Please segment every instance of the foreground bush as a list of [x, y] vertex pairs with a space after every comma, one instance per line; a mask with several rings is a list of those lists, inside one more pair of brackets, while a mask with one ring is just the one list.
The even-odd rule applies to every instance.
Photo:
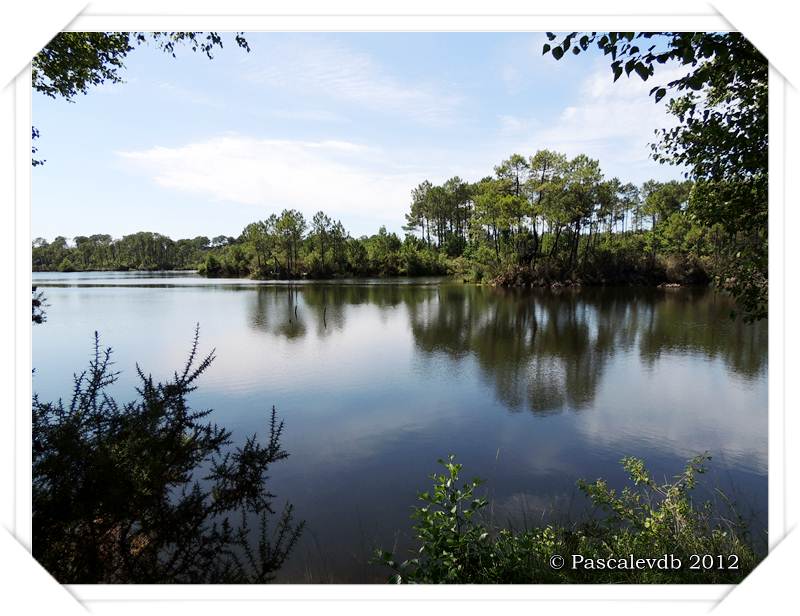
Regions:
[[[515, 532], [509, 529], [495, 529], [480, 518], [488, 502], [474, 495], [481, 481], [473, 480], [458, 486], [461, 465], [452, 456], [446, 461], [440, 461], [446, 472], [433, 475], [433, 489], [418, 496], [424, 504], [413, 512], [415, 534], [420, 545], [416, 558], [399, 562], [388, 552], [378, 551], [379, 560], [395, 572], [390, 581], [401, 583], [727, 583], [740, 581], [757, 565], [758, 559], [741, 520], [724, 518], [708, 503], [695, 508], [690, 494], [708, 456], [700, 456], [690, 460], [684, 471], [670, 483], [656, 484], [639, 459], [626, 458], [622, 461], [632, 483], [617, 494], [602, 479], [591, 483], [581, 481], [578, 485], [603, 515], [570, 527], [552, 525]], [[681, 569], [586, 569], [588, 561], [628, 558], [631, 554], [636, 558], [657, 558], [672, 555], [683, 563]], [[576, 569], [572, 569], [572, 554], [582, 555], [586, 560]], [[551, 556], [564, 557], [564, 568], [551, 567]], [[703, 562], [703, 555], [714, 556], [710, 568], [708, 558]]]
[[141, 381], [134, 402], [119, 404], [108, 392], [120, 373], [111, 371], [111, 349], [103, 351], [95, 334], [94, 356], [88, 370], [76, 376], [71, 403], [33, 401], [33, 556], [62, 583], [221, 583], [264, 582], [272, 579], [292, 550], [304, 527], [294, 523], [291, 504], [276, 514], [265, 482], [270, 465], [289, 456], [279, 445], [284, 423], [277, 421], [274, 407], [268, 425], [269, 434], [262, 445], [253, 435], [243, 446], [229, 451], [230, 432], [206, 420], [210, 410], [196, 411], [188, 407], [186, 396], [195, 389], [196, 380], [214, 360], [213, 352], [197, 364], [197, 333], [184, 369], [167, 382], [158, 383], [137, 368]]

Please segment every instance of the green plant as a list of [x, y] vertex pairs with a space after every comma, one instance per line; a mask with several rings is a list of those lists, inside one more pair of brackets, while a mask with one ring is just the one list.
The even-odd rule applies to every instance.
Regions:
[[[621, 461], [632, 483], [617, 493], [602, 478], [590, 483], [579, 481], [578, 486], [605, 515], [598, 521], [593, 521], [584, 525], [587, 541], [593, 554], [610, 556], [629, 553], [648, 558], [669, 552], [689, 565], [693, 555], [721, 555], [736, 562], [737, 569], [724, 569], [704, 572], [704, 579], [685, 571], [680, 571], [682, 581], [735, 581], [745, 576], [758, 562], [750, 540], [747, 525], [724, 494], [718, 492], [728, 511], [720, 511], [708, 500], [697, 506], [692, 499], [692, 491], [697, 487], [697, 476], [706, 472], [705, 463], [712, 458], [707, 453], [690, 459], [684, 470], [671, 481], [660, 484], [654, 480], [641, 459], [628, 457]], [[661, 573], [641, 572], [636, 575], [645, 581], [660, 581]]]
[[[591, 583], [714, 583], [739, 581], [756, 566], [758, 559], [743, 521], [734, 514], [732, 522], [708, 502], [697, 508], [692, 501], [691, 493], [709, 455], [694, 457], [673, 481], [659, 484], [654, 481], [639, 458], [626, 458], [621, 461], [632, 483], [617, 494], [602, 478], [592, 483], [579, 481], [578, 486], [602, 515], [599, 519], [591, 516], [573, 525], [552, 524], [516, 532], [509, 528], [496, 528], [481, 518], [488, 501], [474, 495], [481, 482], [476, 478], [459, 486], [460, 466], [451, 454], [447, 461], [439, 460], [447, 472], [433, 475], [433, 489], [418, 496], [424, 504], [413, 512], [415, 534], [420, 545], [414, 558], [400, 562], [389, 552], [378, 550], [376, 558], [394, 572], [390, 581], [397, 583], [541, 583], [568, 582]], [[681, 567], [620, 569], [573, 567], [555, 568], [550, 565], [550, 557], [579, 555], [592, 563], [630, 557], [656, 559], [666, 554], [680, 559]], [[694, 558], [713, 554], [715, 567], [692, 569]]]
[[[213, 352], [197, 363], [198, 332], [183, 370], [166, 382], [157, 382], [138, 368], [140, 380], [136, 401], [120, 404], [109, 394], [120, 373], [112, 371], [111, 349], [102, 350], [95, 334], [94, 355], [88, 370], [76, 376], [71, 403], [42, 401], [34, 394], [33, 409], [33, 556], [61, 583], [262, 583], [272, 579], [297, 542], [304, 525], [294, 523], [292, 506], [288, 504], [279, 512], [274, 511], [274, 496], [266, 487], [270, 465], [289, 457], [279, 442], [284, 428], [273, 409], [268, 424], [268, 436], [262, 444], [254, 435], [238, 448], [230, 448], [232, 433], [206, 419], [211, 410], [192, 410], [186, 401], [198, 378], [213, 363]], [[256, 537], [249, 531], [252, 520], [261, 525]]]
[[43, 324], [46, 320], [46, 315], [45, 308], [47, 307], [45, 295], [40, 291], [38, 291], [36, 286], [32, 286], [32, 324]]
[[429, 492], [421, 492], [418, 497], [425, 505], [415, 509], [412, 517], [416, 522], [413, 529], [421, 543], [419, 557], [396, 565], [389, 553], [380, 551], [379, 556], [389, 567], [398, 570], [392, 581], [441, 582], [469, 581], [482, 570], [486, 555], [483, 547], [487, 542], [488, 535], [481, 526], [474, 521], [475, 514], [486, 505], [487, 500], [474, 497], [474, 490], [482, 483], [477, 478], [458, 487], [457, 483], [462, 465], [454, 462], [454, 456], [450, 455], [447, 461], [439, 460], [447, 472], [432, 475], [433, 489]]

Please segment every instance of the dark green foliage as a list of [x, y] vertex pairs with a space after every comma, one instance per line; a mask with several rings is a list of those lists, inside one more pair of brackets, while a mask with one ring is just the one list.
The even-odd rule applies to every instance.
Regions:
[[34, 167], [39, 166], [45, 163], [46, 161], [42, 159], [38, 159], [34, 157], [38, 152], [38, 147], [32, 143], [39, 138], [39, 131], [34, 127], [32, 127], [31, 146], [32, 166]]
[[61, 97], [69, 101], [80, 93], [86, 94], [91, 86], [99, 85], [107, 81], [117, 83], [123, 81], [118, 72], [123, 66], [123, 61], [127, 54], [135, 48], [130, 44], [131, 33], [122, 32], [110, 33], [102, 32], [60, 32], [32, 59], [32, 86], [34, 90], [53, 98]]
[[[328, 278], [355, 276], [408, 276], [449, 274], [466, 281], [487, 282], [500, 286], [541, 286], [555, 283], [656, 285], [662, 283], [705, 284], [720, 271], [727, 256], [721, 247], [722, 226], [704, 227], [685, 211], [692, 183], [647, 181], [640, 189], [615, 179], [604, 180], [598, 162], [581, 155], [570, 161], [562, 154], [542, 150], [528, 159], [514, 155], [497, 167], [498, 178], [487, 177], [472, 185], [455, 178], [438, 187], [428, 183], [413, 191], [419, 228], [402, 239], [382, 227], [375, 235], [352, 238], [343, 225], [318, 211], [309, 229], [302, 213], [288, 209], [247, 225], [239, 237], [194, 238], [175, 241], [155, 233], [139, 232], [114, 241], [109, 235], [77, 236], [71, 247], [62, 236], [49, 243], [40, 237], [33, 244], [33, 269], [67, 271], [121, 269], [195, 269], [208, 277], [249, 277], [259, 279]], [[425, 191], [443, 198], [458, 191], [458, 207], [439, 214], [435, 225], [420, 194]]]
[[[492, 283], [499, 286], [540, 286], [564, 283], [597, 284], [636, 284], [655, 285], [663, 283], [706, 284], [719, 267], [720, 253], [711, 249], [709, 231], [686, 213], [692, 182], [647, 182], [640, 188], [616, 179], [604, 180], [598, 161], [580, 155], [571, 160], [557, 152], [542, 150], [529, 158], [514, 154], [495, 168], [496, 177], [487, 177], [466, 187], [469, 207], [465, 214], [468, 237], [451, 254], [449, 242], [462, 238], [452, 234], [439, 251], [457, 257], [448, 261], [450, 272], [462, 280]], [[428, 193], [437, 187], [425, 183]]]
[[[265, 582], [272, 579], [293, 548], [304, 525], [294, 523], [291, 504], [276, 512], [273, 506], [275, 497], [266, 487], [270, 465], [289, 456], [279, 445], [284, 423], [277, 420], [274, 407], [268, 422], [268, 436], [262, 444], [253, 436], [231, 451], [231, 432], [207, 420], [210, 410], [191, 410], [185, 397], [196, 389], [196, 381], [215, 359], [213, 353], [197, 361], [197, 333], [184, 369], [167, 382], [157, 382], [137, 367], [140, 380], [135, 401], [121, 404], [110, 393], [119, 373], [112, 370], [111, 349], [101, 350], [97, 336], [89, 369], [76, 376], [71, 402], [43, 402], [33, 397], [33, 556], [62, 583], [218, 583]], [[255, 538], [249, 527], [254, 523], [260, 526]]]
[[[605, 481], [579, 482], [579, 486], [601, 515], [573, 525], [549, 525], [516, 532], [508, 528], [498, 528], [485, 521], [486, 499], [474, 496], [481, 481], [473, 480], [459, 485], [460, 466], [451, 455], [446, 461], [439, 460], [446, 472], [433, 475], [433, 490], [418, 495], [423, 504], [413, 510], [414, 530], [420, 546], [414, 558], [399, 563], [391, 553], [379, 550], [378, 559], [395, 572], [390, 581], [401, 583], [728, 583], [740, 581], [756, 566], [759, 560], [751, 544], [744, 523], [734, 516], [732, 521], [707, 502], [697, 508], [690, 495], [696, 484], [696, 476], [704, 472], [703, 464], [709, 457], [704, 455], [691, 459], [684, 471], [672, 481], [662, 485], [655, 482], [639, 459], [626, 458], [621, 462], [628, 473], [631, 484], [618, 493], [608, 487]], [[571, 557], [574, 553], [590, 559], [628, 558], [632, 553], [635, 558], [658, 558], [670, 553], [682, 561], [681, 569], [573, 569]], [[726, 568], [691, 570], [693, 555], [722, 555]], [[560, 570], [550, 566], [550, 557], [562, 555], [567, 563]], [[736, 557], [737, 569], [728, 569]]]
[[202, 275], [212, 278], [231, 277], [247, 277], [250, 273], [250, 262], [245, 252], [240, 249], [236, 250], [231, 249], [226, 251], [220, 256], [214, 253], [207, 254], [205, 258], [200, 264], [197, 271]]
[[44, 310], [47, 304], [45, 303], [46, 299], [41, 291], [38, 291], [36, 286], [32, 286], [32, 324], [43, 324], [46, 320], [46, 314]]
[[38, 238], [32, 243], [32, 271], [61, 271], [144, 270], [195, 269], [210, 249], [210, 242], [207, 237], [201, 236], [191, 239], [180, 239], [176, 241], [157, 233], [139, 232], [115, 240], [108, 234], [98, 234], [90, 236], [78, 236], [73, 239], [73, 246], [68, 245], [66, 238], [60, 236], [49, 242], [42, 238]]
[[[725, 233], [718, 245], [718, 252], [725, 256], [714, 276], [718, 285], [731, 291], [738, 300], [747, 320], [767, 317], [768, 280], [768, 62], [744, 36], [736, 32], [669, 32], [657, 33], [635, 32], [573, 33], [565, 35], [560, 45], [545, 44], [543, 53], [550, 53], [558, 61], [570, 47], [576, 55], [594, 44], [612, 59], [611, 66], [615, 81], [624, 73], [635, 72], [643, 81], [654, 76], [658, 65], [673, 61], [687, 68], [686, 74], [665, 84], [653, 86], [650, 93], [657, 102], [670, 93], [674, 95], [667, 108], [678, 120], [678, 126], [658, 131], [660, 141], [651, 145], [653, 158], [659, 162], [686, 165], [694, 185], [688, 204], [688, 212], [699, 224], [709, 227], [719, 224]], [[547, 33], [551, 42], [557, 38], [555, 34]]]
[[279, 214], [247, 225], [239, 238], [221, 247], [212, 249], [199, 266], [199, 273], [210, 277], [245, 276], [261, 279], [287, 279], [304, 277], [318, 279], [341, 277], [442, 275], [448, 273], [448, 262], [445, 253], [412, 235], [407, 235], [404, 240], [382, 227], [375, 235], [352, 238], [340, 221], [334, 221], [322, 212], [315, 214], [310, 230], [306, 232], [306, 223], [299, 211], [285, 210]]
[[[119, 71], [124, 68], [124, 58], [138, 46], [151, 41], [160, 49], [174, 57], [176, 46], [187, 46], [194, 52], [199, 51], [212, 60], [214, 48], [223, 48], [222, 36], [215, 32], [60, 32], [32, 59], [32, 89], [54, 98], [61, 97], [69, 101], [79, 94], [86, 94], [91, 86], [96, 86], [106, 82], [119, 83], [123, 81]], [[236, 32], [235, 41], [239, 47], [249, 51], [249, 46], [242, 33]]]

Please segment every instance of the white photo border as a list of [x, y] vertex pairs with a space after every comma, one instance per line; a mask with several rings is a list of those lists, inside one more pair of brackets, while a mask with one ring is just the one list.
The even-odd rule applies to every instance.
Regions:
[[[235, 16], [79, 15], [65, 30], [74, 31], [186, 30], [314, 32], [400, 32], [417, 31], [522, 32], [614, 29], [642, 31], [680, 30], [695, 31], [726, 31], [732, 29], [722, 16], [696, 15], [567, 16], [417, 15], [309, 15]], [[582, 600], [657, 600], [717, 602], [732, 590], [733, 585], [566, 585], [399, 587], [372, 585], [341, 585], [335, 586], [283, 584], [264, 586], [221, 585], [143, 586], [103, 585], [68, 585], [68, 589], [80, 602], [205, 600], [402, 600]], [[785, 264], [785, 108], [786, 90], [784, 78], [771, 67], [769, 88], [770, 174], [769, 194], [770, 270], [769, 369], [769, 544], [771, 548], [786, 535], [785, 410], [784, 404], [785, 316], [784, 308]], [[31, 105], [30, 66], [17, 77], [14, 83], [16, 137], [15, 142], [15, 301], [16, 323], [15, 350], [16, 369], [15, 406], [15, 504], [14, 535], [29, 551], [31, 543], [31, 427], [29, 414], [31, 395], [31, 330], [27, 315], [30, 285], [31, 189], [30, 145]]]

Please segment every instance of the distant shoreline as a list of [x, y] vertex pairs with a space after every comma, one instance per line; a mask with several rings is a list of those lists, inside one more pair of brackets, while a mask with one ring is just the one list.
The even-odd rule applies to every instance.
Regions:
[[193, 269], [146, 270], [124, 269], [107, 269], [75, 270], [68, 272], [53, 270], [31, 270], [35, 274], [89, 274], [93, 273], [104, 274], [124, 273], [157, 274], [177, 273], [190, 274], [198, 274], [199, 278], [210, 280], [248, 280], [254, 282], [289, 283], [322, 282], [336, 283], [351, 280], [383, 280], [388, 281], [414, 279], [434, 278], [455, 283], [498, 288], [515, 289], [547, 289], [556, 290], [588, 288], [611, 288], [615, 287], [630, 288], [702, 288], [712, 286], [709, 282], [690, 283], [643, 281], [621, 281], [587, 282], [568, 279], [551, 281], [520, 282], [511, 284], [495, 281], [477, 282], [450, 275], [436, 275], [356, 276], [352, 275], [344, 276], [285, 278], [260, 278], [225, 276], [210, 276], [199, 274], [198, 268]]

